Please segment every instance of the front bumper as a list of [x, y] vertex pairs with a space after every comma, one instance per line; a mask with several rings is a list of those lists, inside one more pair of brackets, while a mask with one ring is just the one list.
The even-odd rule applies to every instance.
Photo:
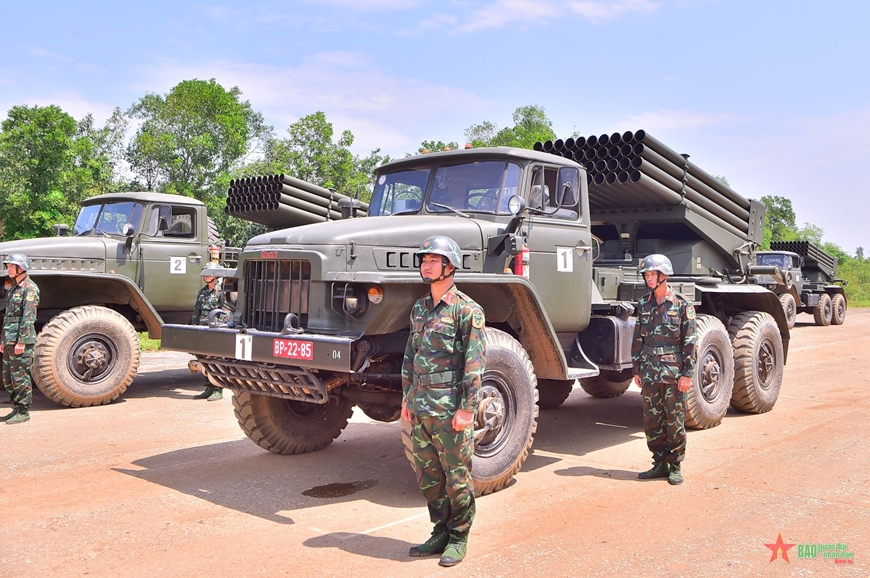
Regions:
[[168, 324], [162, 327], [162, 349], [193, 353], [201, 363], [204, 373], [212, 384], [236, 391], [247, 391], [255, 394], [320, 404], [328, 403], [328, 388], [318, 375], [319, 371], [350, 373], [353, 338], [312, 334], [285, 335], [248, 329], [213, 328], [198, 326]]

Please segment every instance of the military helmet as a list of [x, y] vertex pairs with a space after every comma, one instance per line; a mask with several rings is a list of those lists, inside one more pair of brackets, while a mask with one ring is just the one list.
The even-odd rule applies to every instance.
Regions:
[[437, 254], [446, 257], [453, 266], [460, 270], [462, 263], [462, 258], [461, 251], [457, 243], [452, 239], [446, 236], [440, 235], [436, 235], [428, 238], [423, 242], [416, 254], [417, 257], [421, 259], [424, 254]]
[[200, 274], [200, 277], [215, 276], [213, 271], [221, 268], [219, 264], [214, 262], [210, 262], [205, 264]]
[[652, 254], [644, 258], [641, 264], [640, 274], [643, 274], [649, 271], [658, 271], [665, 275], [669, 276], [673, 275], [673, 268], [669, 258], [661, 254]]
[[26, 255], [18, 253], [20, 254], [10, 254], [3, 262], [4, 265], [13, 264], [18, 266], [24, 271], [29, 270], [30, 266], [30, 259]]

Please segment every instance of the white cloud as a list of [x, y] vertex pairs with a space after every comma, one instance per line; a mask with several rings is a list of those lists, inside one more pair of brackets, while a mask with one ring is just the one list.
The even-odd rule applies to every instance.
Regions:
[[77, 92], [73, 91], [59, 91], [50, 95], [31, 98], [25, 98], [21, 100], [0, 102], [0, 111], [3, 115], [14, 106], [38, 106], [42, 107], [56, 105], [75, 119], [80, 120], [89, 113], [93, 115], [96, 125], [102, 125], [110, 117], [114, 109], [113, 105], [87, 99]]
[[660, 3], [649, 0], [580, 0], [567, 3], [570, 10], [584, 17], [592, 23], [600, 23], [604, 21], [614, 19], [628, 12], [654, 12], [660, 7]]
[[64, 55], [51, 52], [41, 47], [33, 47], [28, 49], [28, 53], [34, 56], [47, 59], [54, 60], [62, 62], [71, 62], [72, 59]]
[[722, 113], [706, 113], [689, 110], [662, 110], [658, 111], [649, 111], [629, 116], [616, 124], [620, 130], [633, 130], [642, 129], [653, 132], [679, 131], [690, 130], [705, 127], [727, 125], [741, 122], [745, 120], [734, 115]]
[[456, 32], [471, 32], [491, 28], [499, 28], [508, 24], [516, 22], [528, 23], [555, 19], [562, 11], [557, 3], [543, 0], [498, 0], [493, 3], [472, 13], [466, 22], [457, 28]]
[[343, 9], [360, 12], [406, 10], [413, 9], [421, 3], [420, 0], [302, 0], [302, 4], [313, 4], [318, 6], [327, 5]]
[[[167, 92], [182, 79], [214, 79], [224, 87], [238, 86], [244, 89], [243, 99], [250, 100], [254, 109], [262, 112], [280, 135], [301, 116], [322, 110], [338, 132], [349, 128], [355, 136], [354, 149], [362, 153], [379, 147], [393, 155], [417, 147], [417, 140], [412, 135], [423, 133], [438, 119], [447, 118], [458, 123], [464, 122], [468, 115], [479, 115], [488, 103], [476, 95], [460, 88], [416, 79], [388, 76], [356, 52], [327, 52], [313, 55], [298, 66], [291, 67], [243, 62], [220, 61], [201, 66], [169, 64], [159, 66], [142, 75], [143, 89], [153, 92]], [[462, 134], [460, 125], [454, 132]]]

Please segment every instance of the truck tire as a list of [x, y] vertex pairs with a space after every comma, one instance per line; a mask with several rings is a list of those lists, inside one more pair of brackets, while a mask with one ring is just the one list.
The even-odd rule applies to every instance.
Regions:
[[779, 296], [779, 300], [783, 308], [787, 322], [788, 329], [790, 329], [794, 327], [796, 316], [796, 302], [794, 296], [789, 293], [785, 293]]
[[820, 295], [819, 304], [813, 309], [814, 318], [816, 326], [827, 326], [831, 324], [833, 313], [833, 309], [831, 297], [827, 294]]
[[246, 391], [234, 392], [233, 399], [234, 413], [243, 432], [256, 444], [262, 448], [276, 454], [292, 455], [313, 452], [323, 449], [339, 436], [347, 424], [353, 410], [353, 403], [347, 399], [330, 396], [328, 404], [316, 404], [258, 395]]
[[[479, 394], [478, 412], [475, 418], [475, 430], [481, 430], [486, 419], [495, 419], [495, 429], [487, 433], [475, 444], [472, 471], [475, 496], [483, 496], [500, 490], [509, 484], [528, 456], [536, 429], [538, 412], [538, 397], [537, 382], [532, 364], [522, 345], [505, 332], [492, 328], [486, 328], [486, 367]], [[413, 468], [414, 464], [410, 437], [410, 423], [402, 419], [402, 434], [405, 453]]]
[[845, 320], [847, 307], [847, 303], [844, 296], [841, 294], [835, 294], [832, 298], [832, 317], [831, 321], [833, 325], [842, 325]]
[[764, 413], [772, 409], [778, 397], [783, 377], [784, 357], [782, 339], [776, 322], [772, 316], [765, 312], [750, 311], [741, 313], [732, 318], [729, 328], [734, 352], [735, 384], [730, 404], [737, 410], [749, 413]]
[[597, 398], [612, 398], [622, 396], [631, 384], [633, 379], [633, 373], [630, 369], [621, 372], [609, 371], [603, 371], [596, 377], [580, 379], [580, 384], [583, 390], [588, 394]]
[[574, 380], [561, 380], [537, 379], [538, 398], [539, 397], [537, 404], [540, 409], [545, 410], [556, 409], [566, 401], [573, 389], [574, 385]]
[[32, 374], [38, 388], [52, 401], [67, 407], [83, 407], [107, 404], [120, 396], [128, 387], [137, 373], [140, 357], [140, 345], [138, 336], [129, 321], [114, 310], [98, 306], [81, 306], [62, 312], [45, 325], [37, 337]]
[[696, 362], [694, 378], [686, 400], [685, 427], [697, 429], [706, 429], [718, 426], [727, 411], [734, 384], [734, 355], [729, 334], [722, 322], [718, 318], [708, 315], [698, 315], [695, 323], [696, 349]]

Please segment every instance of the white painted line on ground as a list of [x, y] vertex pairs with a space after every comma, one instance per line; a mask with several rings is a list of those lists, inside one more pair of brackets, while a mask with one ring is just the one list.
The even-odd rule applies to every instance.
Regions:
[[[408, 522], [428, 515], [428, 511], [425, 511], [418, 514], [386, 524], [358, 532], [352, 533], [341, 539], [343, 541], [357, 537], [366, 535], [394, 526], [403, 524]], [[332, 533], [321, 529], [313, 527], [308, 528], [321, 535], [326, 535]]]

